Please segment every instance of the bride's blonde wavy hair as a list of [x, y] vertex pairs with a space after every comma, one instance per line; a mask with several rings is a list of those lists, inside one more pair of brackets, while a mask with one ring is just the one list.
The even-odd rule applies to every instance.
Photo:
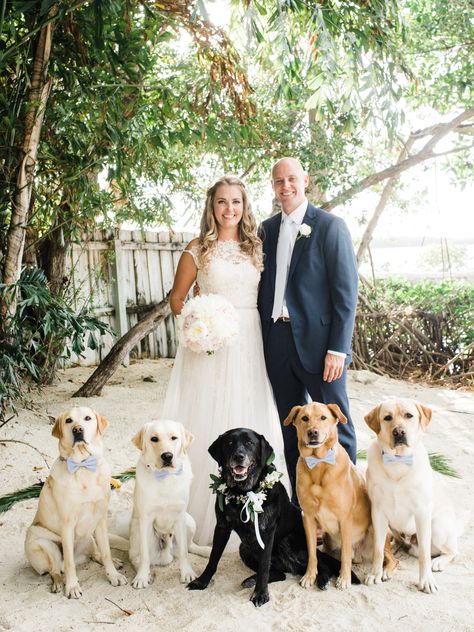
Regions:
[[242, 192], [243, 208], [242, 217], [238, 225], [238, 238], [241, 251], [250, 256], [253, 264], [258, 271], [263, 270], [263, 264], [262, 243], [257, 234], [257, 224], [251, 208], [245, 185], [239, 178], [232, 176], [223, 176], [214, 183], [207, 191], [205, 206], [201, 220], [199, 240], [199, 258], [201, 267], [205, 269], [208, 265], [213, 249], [217, 246], [218, 236], [218, 226], [214, 214], [214, 202], [217, 189], [222, 185], [238, 186]]

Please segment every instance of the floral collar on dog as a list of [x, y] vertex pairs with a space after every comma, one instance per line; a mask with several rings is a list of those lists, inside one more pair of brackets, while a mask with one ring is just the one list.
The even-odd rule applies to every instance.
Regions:
[[263, 550], [265, 547], [260, 535], [258, 524], [258, 513], [263, 512], [263, 502], [266, 500], [267, 490], [272, 489], [284, 474], [278, 472], [273, 464], [276, 455], [273, 452], [268, 458], [265, 466], [267, 473], [255, 491], [251, 490], [245, 494], [238, 495], [233, 493], [227, 485], [221, 475], [210, 474], [212, 481], [209, 487], [217, 495], [218, 505], [222, 512], [225, 506], [232, 502], [242, 505], [240, 517], [244, 524], [250, 520], [255, 523], [256, 539]]

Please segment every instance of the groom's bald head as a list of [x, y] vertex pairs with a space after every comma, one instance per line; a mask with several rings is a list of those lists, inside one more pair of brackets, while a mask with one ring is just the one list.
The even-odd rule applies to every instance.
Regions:
[[309, 182], [308, 174], [304, 170], [299, 160], [289, 157], [284, 157], [276, 162], [272, 169], [272, 184], [275, 195], [277, 199], [281, 204], [284, 212], [288, 214], [290, 213], [303, 203], [306, 198], [305, 194], [305, 190]]

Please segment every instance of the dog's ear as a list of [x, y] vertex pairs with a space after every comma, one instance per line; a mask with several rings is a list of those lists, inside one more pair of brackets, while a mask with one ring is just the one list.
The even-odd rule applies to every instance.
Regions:
[[426, 429], [431, 420], [432, 414], [432, 409], [419, 403], [415, 403], [417, 408], [420, 416], [420, 424], [423, 430]]
[[261, 452], [260, 454], [261, 462], [262, 467], [266, 464], [267, 460], [273, 452], [273, 449], [269, 443], [263, 435], [259, 435]]
[[68, 414], [68, 411], [62, 413], [56, 417], [54, 425], [52, 429], [52, 436], [61, 439], [63, 435], [63, 423]]
[[366, 415], [365, 415], [364, 419], [368, 426], [378, 435], [381, 429], [380, 424], [379, 416], [380, 410], [380, 404], [374, 408]]
[[208, 451], [211, 456], [219, 465], [223, 465], [223, 452], [222, 448], [223, 440], [224, 435], [219, 435], [215, 441], [209, 446]]
[[294, 405], [287, 417], [283, 422], [283, 426], [287, 426], [294, 422], [298, 413], [302, 407], [303, 406], [297, 405], [295, 407]]
[[98, 429], [98, 431], [101, 435], [104, 434], [105, 430], [108, 428], [109, 424], [108, 420], [99, 413], [97, 411], [93, 411], [97, 419]]
[[338, 421], [339, 421], [344, 424], [348, 423], [347, 422], [347, 418], [342, 412], [337, 404], [328, 404], [327, 406], [331, 411]]
[[143, 443], [145, 431], [145, 426], [144, 426], [133, 436], [132, 441], [132, 443], [141, 451], [143, 451]]
[[189, 447], [193, 441], [194, 439], [194, 435], [185, 429], [184, 426], [180, 426], [182, 427], [182, 439], [183, 453], [186, 454]]

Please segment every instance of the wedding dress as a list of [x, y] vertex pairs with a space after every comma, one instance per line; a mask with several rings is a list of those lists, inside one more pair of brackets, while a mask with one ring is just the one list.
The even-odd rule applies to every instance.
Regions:
[[193, 256], [198, 269], [197, 278], [201, 295], [211, 293], [223, 295], [233, 304], [238, 314], [240, 329], [238, 339], [234, 344], [220, 349], [211, 355], [196, 353], [179, 345], [162, 412], [162, 417], [179, 421], [195, 436], [189, 452], [194, 475], [188, 508], [197, 525], [195, 541], [200, 544], [211, 544], [215, 523], [215, 497], [209, 488], [211, 472], [217, 474], [217, 465], [208, 453], [208, 448], [219, 435], [232, 428], [241, 427], [250, 428], [265, 436], [275, 451], [277, 469], [286, 475], [281, 428], [270, 384], [267, 376], [263, 351], [260, 320], [257, 308], [257, 296], [260, 273], [253, 265], [250, 257], [241, 251], [237, 241], [220, 241], [213, 252], [206, 270], [199, 269], [197, 247], [187, 251], [182, 256]]

